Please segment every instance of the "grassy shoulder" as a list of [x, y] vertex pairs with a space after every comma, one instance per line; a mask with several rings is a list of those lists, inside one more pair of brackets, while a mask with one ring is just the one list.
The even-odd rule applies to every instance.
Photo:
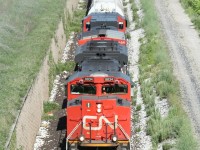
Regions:
[[[139, 61], [140, 77], [139, 81], [141, 85], [142, 96], [146, 105], [146, 109], [149, 120], [147, 126], [147, 132], [152, 138], [153, 147], [155, 150], [158, 144], [169, 139], [176, 139], [177, 141], [175, 145], [165, 144], [162, 148], [167, 149], [173, 147], [175, 147], [180, 150], [193, 150], [197, 149], [196, 141], [191, 131], [192, 129], [188, 118], [182, 107], [180, 99], [179, 84], [175, 78], [173, 74], [172, 64], [170, 61], [170, 57], [166, 45], [164, 41], [159, 22], [158, 17], [155, 10], [154, 1], [152, 0], [147, 1], [145, 0], [141, 0], [143, 10], [145, 15], [141, 24], [145, 31], [146, 36], [141, 42], [143, 43], [140, 50], [140, 59]], [[169, 115], [165, 118], [161, 118], [160, 114], [156, 108], [155, 110], [155, 99], [158, 95], [160, 99], [167, 98], [169, 102], [170, 106]]]
[[186, 11], [189, 15], [196, 28], [200, 31], [200, 0], [180, 0], [180, 1], [185, 9]]
[[[49, 54], [49, 59], [48, 63], [50, 67], [49, 70], [49, 89], [52, 90], [53, 86], [53, 82], [55, 78], [55, 76], [62, 73], [63, 71], [72, 72], [75, 66], [75, 62], [72, 60], [65, 63], [58, 62], [57, 65], [54, 61], [51, 50]], [[73, 14], [70, 15], [69, 13], [67, 14], [68, 16], [67, 22], [64, 23], [65, 31], [65, 33], [67, 37], [68, 38], [71, 32], [79, 32], [81, 28], [80, 29], [81, 25], [79, 22], [81, 22], [81, 21], [84, 16], [85, 12], [84, 8], [86, 7], [85, 3], [84, 3], [80, 6], [84, 9], [82, 10], [75, 10]], [[43, 113], [42, 120], [52, 120], [57, 119], [54, 115], [60, 108], [61, 107], [57, 102], [53, 102], [46, 101], [43, 105]], [[13, 133], [11, 141], [9, 149], [15, 149], [16, 147], [16, 134], [15, 132]], [[63, 21], [67, 21], [65, 20], [63, 19]]]
[[1, 5], [0, 6], [0, 149], [2, 149], [8, 136], [9, 131], [12, 124], [15, 118], [15, 116], [21, 104], [23, 96], [25, 95], [28, 88], [36, 76], [38, 72], [44, 57], [45, 56], [52, 38], [57, 27], [58, 22], [62, 16], [65, 4], [65, 0], [54, 1], [44, 0], [39, 0], [35, 1], [29, 0], [5, 0], [7, 1], [0, 0]]
[[[81, 22], [85, 15], [86, 9], [86, 3], [81, 3], [80, 6], [83, 9], [77, 9], [72, 13], [74, 14], [67, 13], [67, 20], [63, 19], [64, 23], [65, 33], [68, 39], [70, 34], [73, 32], [75, 32], [77, 34], [81, 32]], [[68, 62], [64, 63], [59, 62], [56, 64], [53, 59], [52, 54], [50, 51], [49, 58], [49, 67], [50, 65], [49, 79], [50, 83], [49, 84], [50, 87], [49, 88], [51, 91], [53, 84], [53, 82], [55, 78], [55, 76], [63, 72], [64, 71], [66, 71], [70, 72], [74, 69], [75, 65], [75, 64], [74, 60], [66, 61]]]
[[86, 3], [82, 3], [80, 7], [83, 9], [76, 9], [73, 13], [73, 15], [70, 15], [70, 13], [67, 14], [67, 19], [65, 23], [66, 24], [65, 28], [66, 26], [65, 30], [68, 38], [68, 36], [69, 36], [71, 32], [80, 33], [81, 31], [82, 26], [81, 23], [83, 18], [84, 18], [86, 11], [87, 10], [85, 10], [87, 6], [86, 7]]

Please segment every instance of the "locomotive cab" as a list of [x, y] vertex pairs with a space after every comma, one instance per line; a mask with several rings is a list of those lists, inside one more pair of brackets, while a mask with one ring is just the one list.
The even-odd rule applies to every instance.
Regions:
[[82, 24], [82, 31], [85, 32], [98, 30], [103, 29], [115, 30], [118, 31], [123, 32], [125, 33], [127, 25], [127, 21], [125, 17], [115, 12], [109, 12], [105, 13], [92, 13], [83, 19]]
[[131, 135], [130, 124], [130, 91], [131, 87], [130, 83], [125, 79], [121, 78], [117, 76], [110, 76], [106, 74], [95, 73], [89, 76], [85, 76], [71, 81], [67, 83], [68, 89], [68, 93], [67, 116], [67, 148], [70, 149], [74, 147], [119, 147], [123, 145], [127, 149], [129, 149], [130, 135]]
[[[121, 78], [111, 77], [95, 77], [96, 74], [92, 74], [95, 76], [91, 76], [80, 78], [75, 78], [77, 79], [69, 82], [68, 81], [67, 88], [68, 89], [67, 94], [68, 100], [75, 99], [82, 95], [95, 96], [118, 95], [120, 98], [127, 99], [125, 100], [130, 101], [130, 91], [131, 87], [130, 83], [125, 80]], [[105, 75], [103, 74], [102, 74], [103, 76]]]

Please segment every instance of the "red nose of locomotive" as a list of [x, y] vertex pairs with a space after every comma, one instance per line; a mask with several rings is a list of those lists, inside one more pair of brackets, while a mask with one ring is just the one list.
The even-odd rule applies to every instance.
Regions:
[[[80, 113], [81, 117], [80, 123], [81, 122], [79, 129], [77, 129], [76, 133], [73, 134], [72, 139], [78, 139], [80, 146], [95, 147], [99, 147], [116, 146], [120, 144], [121, 143], [128, 143], [130, 139], [130, 133], [131, 135], [130, 126], [130, 106], [124, 106], [120, 105], [122, 100], [122, 99], [117, 100], [115, 99], [110, 99], [106, 98], [106, 100], [89, 100], [85, 99], [81, 101], [81, 105], [79, 109], [77, 109], [76, 113], [75, 111], [72, 119], [68, 118], [68, 121], [73, 120], [75, 119], [75, 115], [79, 116]], [[68, 133], [69, 133], [73, 130], [72, 127]], [[69, 112], [69, 108], [68, 113], [72, 114], [72, 112]], [[75, 128], [75, 123], [74, 126]]]

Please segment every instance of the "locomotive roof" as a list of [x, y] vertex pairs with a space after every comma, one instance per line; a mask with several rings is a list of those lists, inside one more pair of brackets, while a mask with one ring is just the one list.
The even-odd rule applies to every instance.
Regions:
[[106, 71], [109, 71], [118, 72], [120, 67], [120, 66], [117, 60], [100, 60], [102, 59], [97, 60], [93, 59], [94, 60], [85, 61], [81, 63], [82, 69], [82, 70], [90, 72]]
[[91, 22], [99, 22], [108, 21], [113, 22], [114, 21], [118, 21], [118, 16], [125, 17], [116, 12], [111, 12], [99, 13], [95, 12], [93, 13], [92, 13], [85, 17], [86, 19], [88, 16], [92, 16]]
[[104, 35], [105, 37], [119, 39], [125, 40], [125, 34], [122, 32], [120, 32], [116, 30], [111, 30], [101, 29], [99, 30], [93, 30], [86, 32], [81, 33], [80, 35], [80, 39], [96, 38], [101, 36]]
[[104, 75], [113, 76], [118, 78], [122, 78], [127, 81], [130, 82], [131, 82], [131, 80], [129, 76], [125, 74], [120, 71], [120, 67], [119, 63], [115, 60], [86, 60], [81, 64], [82, 66], [82, 71], [75, 72], [75, 73], [68, 78], [67, 82], [69, 82], [77, 78], [80, 78], [86, 76], [100, 76]]
[[109, 58], [116, 59], [122, 64], [126, 64], [128, 60], [127, 47], [124, 45], [122, 45], [115, 41], [105, 41], [107, 40], [101, 41], [102, 40], [92, 41], [91, 39], [91, 41], [77, 48], [75, 54], [75, 62], [81, 62], [88, 59], [93, 58], [97, 59], [102, 58], [107, 59]]

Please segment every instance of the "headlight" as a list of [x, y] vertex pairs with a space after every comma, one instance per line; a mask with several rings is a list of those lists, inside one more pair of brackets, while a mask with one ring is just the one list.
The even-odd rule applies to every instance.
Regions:
[[101, 111], [101, 109], [97, 109], [97, 112], [100, 113]]
[[112, 136], [112, 141], [115, 142], [118, 140], [117, 136], [115, 135]]
[[85, 138], [82, 134], [79, 138], [79, 139], [82, 143], [85, 139]]
[[101, 108], [101, 104], [97, 104], [97, 108], [100, 109]]

